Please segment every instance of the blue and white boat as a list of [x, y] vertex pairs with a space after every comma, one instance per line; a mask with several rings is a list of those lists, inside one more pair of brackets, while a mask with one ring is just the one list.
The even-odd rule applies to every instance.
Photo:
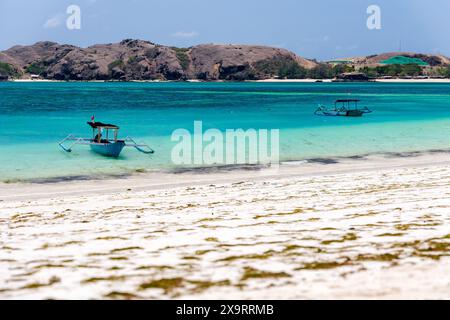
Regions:
[[337, 116], [356, 117], [360, 117], [368, 113], [373, 112], [367, 107], [359, 108], [357, 103], [361, 100], [355, 99], [341, 99], [335, 101], [333, 108], [329, 108], [320, 104], [314, 114], [324, 116]]
[[[92, 151], [101, 155], [109, 157], [118, 157], [125, 146], [126, 147], [132, 147], [141, 152], [147, 154], [153, 154], [154, 150], [145, 144], [137, 144], [131, 137], [127, 137], [123, 140], [118, 140], [118, 135], [119, 127], [115, 125], [99, 122], [91, 121], [86, 123], [92, 128], [92, 138], [85, 138], [77, 137], [71, 134], [69, 134], [66, 138], [59, 142], [59, 146], [66, 152], [71, 152], [73, 147], [76, 145], [89, 145]], [[66, 146], [66, 142], [72, 142], [70, 145]], [[113, 134], [109, 134], [111, 130]]]

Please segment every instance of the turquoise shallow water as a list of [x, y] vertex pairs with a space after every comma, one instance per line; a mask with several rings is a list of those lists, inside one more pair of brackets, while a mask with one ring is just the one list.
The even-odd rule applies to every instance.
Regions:
[[[89, 177], [93, 175], [125, 174], [138, 170], [166, 170], [174, 167], [170, 159], [170, 152], [175, 143], [170, 141], [171, 132], [179, 127], [193, 130], [193, 121], [202, 120], [204, 129], [217, 128], [221, 130], [242, 128], [280, 129], [280, 160], [294, 160], [361, 155], [369, 153], [423, 151], [433, 149], [448, 149], [450, 145], [450, 84], [384, 84], [376, 83], [354, 84], [326, 83], [74, 83], [0, 83], [0, 181], [7, 181], [71, 177]], [[126, 148], [118, 159], [109, 159], [94, 154], [85, 146], [76, 147], [72, 153], [64, 153], [56, 144], [69, 133], [90, 137], [91, 132], [86, 123], [94, 113], [97, 120], [121, 125], [121, 137], [129, 135], [152, 146], [157, 152], [150, 157]], [[374, 113], [361, 118], [327, 117], [314, 117], [313, 113], [319, 103], [331, 105], [334, 100], [347, 97], [363, 99], [362, 104], [374, 109]]]

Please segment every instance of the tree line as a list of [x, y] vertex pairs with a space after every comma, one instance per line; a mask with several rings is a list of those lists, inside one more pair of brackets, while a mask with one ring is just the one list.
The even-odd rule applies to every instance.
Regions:
[[302, 67], [296, 63], [292, 62], [280, 66], [277, 76], [282, 79], [304, 79], [308, 78], [315, 79], [333, 79], [343, 73], [355, 72], [359, 72], [363, 73], [370, 78], [393, 77], [412, 77], [425, 76], [450, 78], [450, 65], [442, 67], [429, 68], [425, 68], [415, 64], [403, 64], [405, 65], [396, 64], [380, 66], [356, 68], [355, 66], [347, 64], [338, 64], [334, 65], [327, 63], [321, 63], [309, 70]]

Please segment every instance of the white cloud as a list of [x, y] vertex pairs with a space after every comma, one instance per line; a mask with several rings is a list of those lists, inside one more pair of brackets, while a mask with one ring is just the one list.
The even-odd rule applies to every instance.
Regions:
[[60, 14], [59, 14], [55, 16], [51, 18], [50, 18], [45, 22], [43, 26], [45, 29], [54, 28], [55, 28], [61, 25], [62, 24], [63, 16]]
[[185, 32], [187, 31], [179, 31], [172, 34], [171, 35], [172, 37], [185, 38], [191, 38], [199, 36], [199, 33], [195, 31]]

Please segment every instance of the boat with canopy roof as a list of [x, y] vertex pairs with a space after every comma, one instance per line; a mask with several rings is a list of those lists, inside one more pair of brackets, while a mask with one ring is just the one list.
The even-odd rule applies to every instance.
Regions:
[[337, 116], [356, 117], [360, 117], [364, 114], [370, 113], [373, 111], [366, 107], [361, 108], [357, 105], [360, 100], [356, 99], [340, 99], [335, 101], [333, 108], [329, 108], [320, 104], [318, 108], [314, 113], [315, 115], [328, 116]]
[[118, 139], [118, 135], [119, 127], [116, 125], [99, 122], [95, 122], [92, 118], [92, 121], [86, 123], [92, 128], [92, 138], [85, 138], [79, 137], [69, 134], [66, 138], [59, 142], [59, 146], [66, 152], [71, 152], [73, 147], [76, 145], [89, 145], [92, 151], [107, 157], [118, 157], [122, 151], [124, 147], [132, 147], [145, 154], [153, 154], [154, 150], [145, 144], [137, 144], [130, 136], [122, 140]]

